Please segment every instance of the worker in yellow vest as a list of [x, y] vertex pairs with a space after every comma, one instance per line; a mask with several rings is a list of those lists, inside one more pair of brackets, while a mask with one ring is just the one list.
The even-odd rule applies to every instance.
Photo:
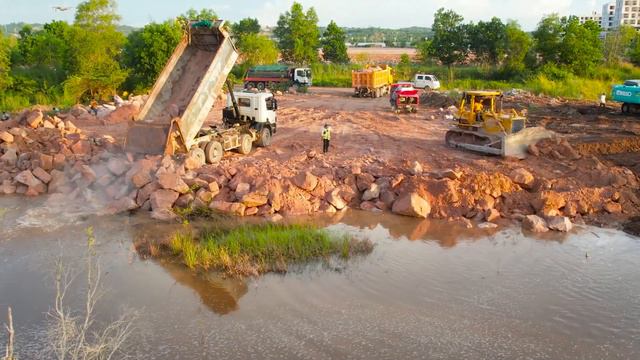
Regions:
[[329, 150], [330, 143], [331, 137], [331, 129], [329, 126], [329, 124], [325, 124], [322, 132], [323, 148], [323, 153], [327, 153]]

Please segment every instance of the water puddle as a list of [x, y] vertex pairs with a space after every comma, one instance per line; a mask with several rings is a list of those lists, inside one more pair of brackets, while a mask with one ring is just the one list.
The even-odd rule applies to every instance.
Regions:
[[[321, 223], [332, 231], [346, 232], [371, 239], [376, 245], [372, 254], [335, 266], [315, 263], [285, 275], [272, 274], [249, 280], [229, 279], [216, 274], [195, 273], [172, 261], [140, 259], [132, 245], [141, 238], [166, 236], [181, 226], [156, 224], [141, 216], [94, 216], [82, 213], [60, 222], [56, 214], [30, 212], [36, 203], [0, 197], [0, 219], [4, 232], [0, 247], [0, 315], [9, 304], [13, 307], [22, 359], [37, 357], [54, 292], [51, 275], [53, 261], [61, 248], [69, 262], [79, 264], [84, 248], [86, 227], [93, 226], [98, 242], [97, 247], [105, 275], [105, 294], [99, 306], [100, 319], [113, 319], [124, 307], [137, 309], [141, 314], [129, 353], [139, 359], [263, 358], [366, 359], [430, 358], [437, 359], [634, 359], [640, 357], [640, 239], [617, 231], [583, 227], [570, 234], [529, 238], [513, 227], [497, 231], [473, 230], [444, 223], [349, 211], [338, 218], [297, 220]], [[0, 334], [0, 345], [5, 342], [5, 333]], [[79, 298], [80, 288], [73, 293]]]

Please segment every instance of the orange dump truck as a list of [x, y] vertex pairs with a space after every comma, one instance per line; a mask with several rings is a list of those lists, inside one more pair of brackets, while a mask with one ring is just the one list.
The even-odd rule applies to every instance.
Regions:
[[370, 67], [360, 70], [352, 70], [352, 86], [354, 89], [356, 97], [368, 97], [377, 98], [389, 94], [391, 85], [393, 84], [392, 67], [384, 65], [382, 66]]

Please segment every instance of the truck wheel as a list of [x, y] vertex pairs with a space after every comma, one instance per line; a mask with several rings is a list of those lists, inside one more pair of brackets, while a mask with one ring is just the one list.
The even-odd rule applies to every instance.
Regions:
[[215, 164], [219, 162], [222, 158], [224, 152], [221, 144], [217, 141], [211, 141], [207, 143], [204, 152], [207, 163], [211, 164]]
[[627, 103], [623, 103], [622, 108], [622, 110], [621, 108], [623, 114], [628, 114], [630, 111], [629, 105]]
[[265, 84], [262, 82], [258, 82], [256, 86], [258, 90], [263, 91], [265, 88]]
[[247, 134], [241, 134], [240, 137], [240, 146], [238, 149], [239, 153], [246, 155], [250, 153], [252, 148], [252, 139], [251, 135]]
[[251, 89], [256, 87], [255, 83], [251, 82], [248, 82], [246, 85], [246, 89]]
[[258, 146], [262, 147], [266, 147], [270, 145], [271, 143], [271, 132], [269, 128], [265, 127], [260, 131], [258, 142], [257, 140], [257, 142]]
[[201, 148], [197, 147], [193, 147], [189, 152], [189, 156], [193, 158], [194, 157], [198, 159], [199, 163], [204, 165], [206, 162], [205, 152]]

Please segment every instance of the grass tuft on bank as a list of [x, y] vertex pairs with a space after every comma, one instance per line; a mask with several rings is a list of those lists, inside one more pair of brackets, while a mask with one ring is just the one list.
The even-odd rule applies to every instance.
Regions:
[[370, 241], [357, 239], [346, 235], [336, 236], [325, 230], [305, 225], [259, 224], [257, 225], [244, 225], [231, 229], [207, 229], [196, 235], [191, 231], [182, 231], [175, 234], [170, 240], [169, 247], [174, 256], [178, 256], [185, 265], [192, 269], [217, 270], [236, 276], [253, 276], [269, 272], [286, 272], [289, 265], [327, 259], [334, 255], [346, 259], [355, 255], [371, 253], [373, 246]]

